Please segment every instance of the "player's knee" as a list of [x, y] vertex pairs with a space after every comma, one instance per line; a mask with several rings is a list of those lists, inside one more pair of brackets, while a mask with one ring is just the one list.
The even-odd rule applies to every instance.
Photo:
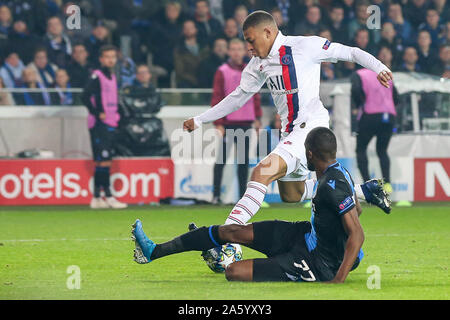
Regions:
[[246, 230], [246, 226], [231, 224], [232, 225], [227, 225], [219, 227], [219, 237], [224, 240], [230, 243], [242, 243], [243, 241], [242, 240], [246, 237], [242, 234], [247, 231]]

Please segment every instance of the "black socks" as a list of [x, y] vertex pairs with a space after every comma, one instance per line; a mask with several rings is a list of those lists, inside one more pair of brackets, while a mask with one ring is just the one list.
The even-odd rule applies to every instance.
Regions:
[[160, 258], [169, 255], [182, 252], [191, 251], [205, 251], [212, 248], [225, 244], [227, 242], [219, 240], [218, 230], [219, 226], [210, 226], [209, 228], [205, 227], [199, 228], [184, 234], [172, 240], [162, 244], [157, 244], [151, 256], [152, 260]]
[[110, 167], [102, 167], [98, 166], [95, 168], [94, 181], [94, 197], [99, 199], [101, 190], [103, 188], [106, 197], [111, 197], [110, 184]]

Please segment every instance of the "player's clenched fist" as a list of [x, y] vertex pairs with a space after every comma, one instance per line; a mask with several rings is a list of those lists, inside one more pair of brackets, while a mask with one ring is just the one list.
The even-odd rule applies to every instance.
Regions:
[[393, 76], [392, 72], [388, 71], [383, 71], [379, 73], [377, 77], [378, 80], [384, 87], [389, 88], [389, 81], [391, 81], [393, 80]]
[[185, 121], [184, 120], [183, 126], [183, 130], [186, 131], [191, 132], [195, 130], [196, 128], [196, 126], [193, 118], [190, 119]]

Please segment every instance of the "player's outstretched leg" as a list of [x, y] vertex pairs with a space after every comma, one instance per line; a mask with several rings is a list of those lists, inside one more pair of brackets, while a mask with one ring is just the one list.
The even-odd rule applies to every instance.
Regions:
[[141, 221], [138, 219], [133, 226], [132, 231], [132, 238], [135, 242], [136, 247], [134, 253], [135, 261], [140, 264], [145, 264], [162, 257], [173, 254], [189, 251], [204, 251], [228, 243], [236, 243], [244, 245], [251, 245], [253, 241], [253, 225], [240, 226], [236, 225], [201, 227], [177, 237], [170, 241], [160, 244], [156, 244], [147, 237], [143, 230]]
[[285, 176], [287, 168], [286, 162], [279, 155], [272, 153], [261, 161], [253, 170], [250, 180], [247, 185], [247, 188], [243, 196], [236, 204], [231, 211], [225, 223], [227, 225], [234, 224], [245, 225], [259, 210], [264, 200], [267, 190], [267, 186], [273, 182]]
[[132, 226], [132, 234], [131, 239], [135, 242], [134, 257], [136, 262], [140, 264], [144, 264], [148, 263], [152, 261], [151, 256], [156, 246], [156, 244], [145, 235], [147, 234], [144, 233], [141, 221], [138, 218]]

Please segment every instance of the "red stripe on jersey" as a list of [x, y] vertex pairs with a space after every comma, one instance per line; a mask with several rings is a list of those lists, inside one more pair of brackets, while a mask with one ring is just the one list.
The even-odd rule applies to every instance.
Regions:
[[[285, 87], [286, 90], [288, 91], [292, 90], [290, 75], [289, 70], [289, 66], [284, 64], [283, 65], [282, 59], [286, 54], [286, 48], [285, 46], [281, 46], [279, 50], [280, 58], [280, 63], [282, 66], [282, 70], [283, 80]], [[288, 114], [288, 122], [285, 129], [286, 132], [289, 132], [289, 128], [294, 119], [294, 108], [293, 97], [292, 93], [285, 96], [287, 96]]]

